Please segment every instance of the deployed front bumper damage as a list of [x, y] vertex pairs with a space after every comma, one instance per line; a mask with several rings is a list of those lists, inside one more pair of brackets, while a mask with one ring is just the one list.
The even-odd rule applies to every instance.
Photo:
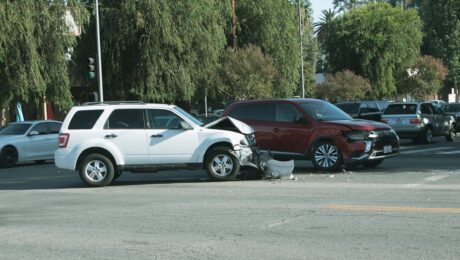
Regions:
[[206, 128], [226, 130], [240, 133], [246, 136], [247, 142], [248, 145], [242, 145], [238, 144], [233, 146], [233, 154], [239, 161], [241, 166], [249, 166], [263, 171], [265, 178], [274, 178], [289, 177], [290, 179], [297, 180], [292, 173], [294, 168], [294, 161], [279, 161], [272, 159], [270, 152], [260, 152], [256, 147], [253, 128], [245, 123], [231, 117], [224, 117], [213, 122], [205, 126]]

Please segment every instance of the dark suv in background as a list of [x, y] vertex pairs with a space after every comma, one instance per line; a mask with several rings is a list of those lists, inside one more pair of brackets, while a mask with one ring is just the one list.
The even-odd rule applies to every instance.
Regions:
[[341, 102], [334, 104], [353, 118], [358, 119], [363, 119], [377, 121], [381, 121], [382, 113], [388, 105], [390, 103], [387, 101], [350, 101], [346, 102]]
[[366, 167], [377, 167], [385, 158], [397, 155], [399, 151], [399, 139], [395, 132], [386, 124], [364, 120], [355, 120], [338, 108], [326, 101], [314, 99], [283, 99], [279, 100], [262, 100], [238, 102], [231, 105], [225, 110], [223, 115], [233, 117], [247, 123], [255, 129], [255, 135], [259, 148], [263, 150], [269, 150], [276, 157], [295, 159], [301, 158], [311, 160], [316, 169], [330, 171], [338, 169], [344, 163], [361, 164]]

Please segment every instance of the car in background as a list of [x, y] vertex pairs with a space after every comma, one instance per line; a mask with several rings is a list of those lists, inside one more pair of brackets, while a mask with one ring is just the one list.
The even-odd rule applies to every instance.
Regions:
[[334, 171], [344, 164], [360, 164], [366, 167], [376, 167], [386, 158], [399, 155], [399, 140], [396, 134], [388, 125], [378, 122], [363, 120], [355, 120], [339, 108], [324, 100], [295, 98], [293, 99], [283, 99], [244, 101], [234, 103], [225, 110], [223, 116], [229, 116], [242, 121], [254, 128], [256, 141], [260, 149], [270, 151], [275, 158], [290, 159], [304, 159], [311, 160], [316, 169], [324, 171]]
[[450, 103], [443, 105], [443, 107], [441, 109], [448, 114], [449, 114], [454, 117], [454, 119], [456, 123], [456, 131], [458, 132], [460, 129], [460, 103]]
[[430, 102], [435, 106], [439, 108], [440, 108], [448, 103], [444, 102], [446, 101], [440, 100], [431, 100], [428, 102]]
[[381, 121], [381, 116], [383, 111], [388, 105], [388, 101], [351, 101], [347, 102], [341, 102], [334, 104], [353, 118], [358, 119], [363, 119], [377, 121]]
[[0, 130], [0, 166], [5, 167], [13, 167], [17, 162], [34, 161], [37, 163], [41, 163], [46, 160], [50, 160], [54, 158], [54, 152], [58, 147], [58, 136], [62, 123], [58, 121], [48, 120], [40, 120], [36, 121], [27, 121], [10, 123], [5, 127]]
[[444, 136], [449, 143], [455, 141], [456, 135], [456, 124], [453, 117], [434, 105], [430, 102], [406, 102], [402, 103], [394, 103], [389, 105], [382, 116], [382, 121], [391, 126], [396, 132], [401, 139], [411, 139], [415, 142], [431, 143], [434, 136]]

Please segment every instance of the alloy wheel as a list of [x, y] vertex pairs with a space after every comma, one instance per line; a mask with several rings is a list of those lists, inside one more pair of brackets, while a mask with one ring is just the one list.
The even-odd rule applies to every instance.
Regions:
[[223, 154], [217, 154], [212, 160], [212, 165], [211, 170], [212, 170], [214, 174], [219, 176], [224, 177], [228, 175], [232, 172], [233, 168], [233, 162], [231, 158], [227, 155]]
[[92, 160], [87, 163], [87, 164], [84, 171], [85, 174], [88, 179], [94, 182], [99, 182], [105, 179], [107, 175], [108, 170], [106, 165], [103, 161], [99, 160]]
[[314, 155], [316, 163], [322, 167], [325, 168], [330, 168], [334, 166], [336, 164], [339, 157], [338, 150], [336, 146], [329, 144], [323, 144], [317, 148]]

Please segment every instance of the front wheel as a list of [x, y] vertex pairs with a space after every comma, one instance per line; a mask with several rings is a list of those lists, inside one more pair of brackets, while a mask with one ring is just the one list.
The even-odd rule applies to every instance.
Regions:
[[322, 171], [334, 171], [338, 169], [342, 163], [342, 156], [340, 150], [336, 145], [331, 142], [321, 142], [316, 144], [312, 150], [312, 162], [315, 168]]
[[449, 131], [449, 133], [445, 136], [446, 140], [446, 141], [450, 142], [454, 142], [456, 138], [456, 131], [454, 125]]
[[384, 160], [385, 159], [379, 159], [377, 160], [370, 160], [362, 162], [361, 165], [366, 168], [374, 168], [380, 165]]
[[85, 184], [91, 187], [102, 187], [110, 184], [114, 178], [115, 172], [113, 164], [111, 160], [105, 156], [101, 154], [90, 154], [85, 157], [83, 161], [80, 165], [79, 173], [80, 177]]
[[425, 130], [423, 135], [421, 139], [423, 143], [427, 144], [431, 144], [432, 142], [433, 136], [432, 131], [430, 127], [427, 127]]
[[205, 167], [210, 178], [220, 181], [224, 181], [233, 180], [238, 173], [240, 168], [240, 164], [236, 157], [232, 154], [230, 149], [225, 147], [220, 147], [212, 150], [208, 153], [205, 159]]

